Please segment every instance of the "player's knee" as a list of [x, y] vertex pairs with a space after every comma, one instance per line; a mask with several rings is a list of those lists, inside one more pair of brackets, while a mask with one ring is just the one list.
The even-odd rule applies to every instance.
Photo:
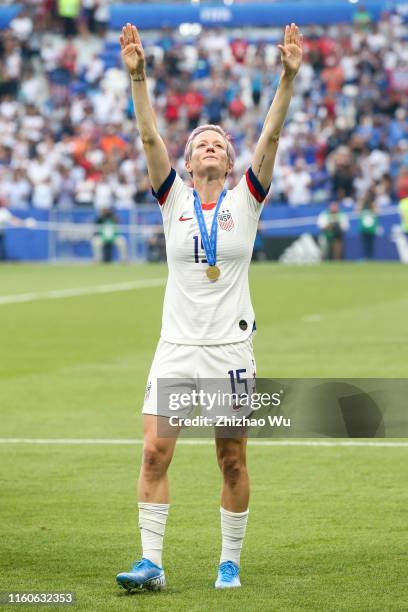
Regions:
[[169, 454], [161, 447], [153, 443], [149, 443], [144, 445], [143, 456], [143, 467], [146, 477], [153, 479], [160, 477], [166, 473], [170, 460]]
[[224, 480], [231, 486], [235, 485], [239, 482], [246, 470], [245, 464], [239, 456], [235, 455], [226, 455], [221, 458], [220, 462], [220, 466], [223, 476]]

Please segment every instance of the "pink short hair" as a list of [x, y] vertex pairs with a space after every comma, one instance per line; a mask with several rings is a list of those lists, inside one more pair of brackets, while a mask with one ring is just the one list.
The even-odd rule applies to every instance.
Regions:
[[224, 140], [226, 144], [228, 161], [233, 165], [235, 161], [235, 152], [229, 137], [223, 129], [219, 126], [211, 124], [206, 124], [198, 127], [193, 130], [189, 137], [185, 147], [184, 158], [186, 162], [191, 160], [192, 152], [193, 142], [198, 135], [203, 132], [208, 130], [212, 130], [216, 132], [221, 135]]

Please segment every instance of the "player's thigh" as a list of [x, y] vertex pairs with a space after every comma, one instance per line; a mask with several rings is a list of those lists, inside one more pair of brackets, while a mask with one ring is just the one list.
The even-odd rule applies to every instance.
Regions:
[[[169, 419], [173, 416], [186, 417], [191, 410], [188, 405], [181, 405], [180, 399], [183, 394], [190, 396], [192, 391], [197, 387], [195, 379], [197, 346], [172, 344], [160, 339], [157, 347], [148, 378], [143, 407], [143, 414], [160, 416]], [[157, 421], [159, 433], [165, 423], [162, 419]]]

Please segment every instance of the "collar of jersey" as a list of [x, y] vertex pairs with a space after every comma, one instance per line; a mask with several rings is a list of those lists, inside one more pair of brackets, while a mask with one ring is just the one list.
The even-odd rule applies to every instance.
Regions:
[[212, 202], [208, 203], [203, 203], [201, 204], [202, 208], [202, 210], [209, 211], [207, 210], [211, 210], [216, 207], [216, 202]]

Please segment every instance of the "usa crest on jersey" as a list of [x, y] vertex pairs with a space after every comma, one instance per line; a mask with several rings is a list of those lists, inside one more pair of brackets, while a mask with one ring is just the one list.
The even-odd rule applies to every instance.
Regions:
[[223, 210], [222, 212], [218, 214], [218, 223], [221, 229], [228, 231], [232, 230], [234, 226], [234, 222], [231, 214], [229, 210]]

